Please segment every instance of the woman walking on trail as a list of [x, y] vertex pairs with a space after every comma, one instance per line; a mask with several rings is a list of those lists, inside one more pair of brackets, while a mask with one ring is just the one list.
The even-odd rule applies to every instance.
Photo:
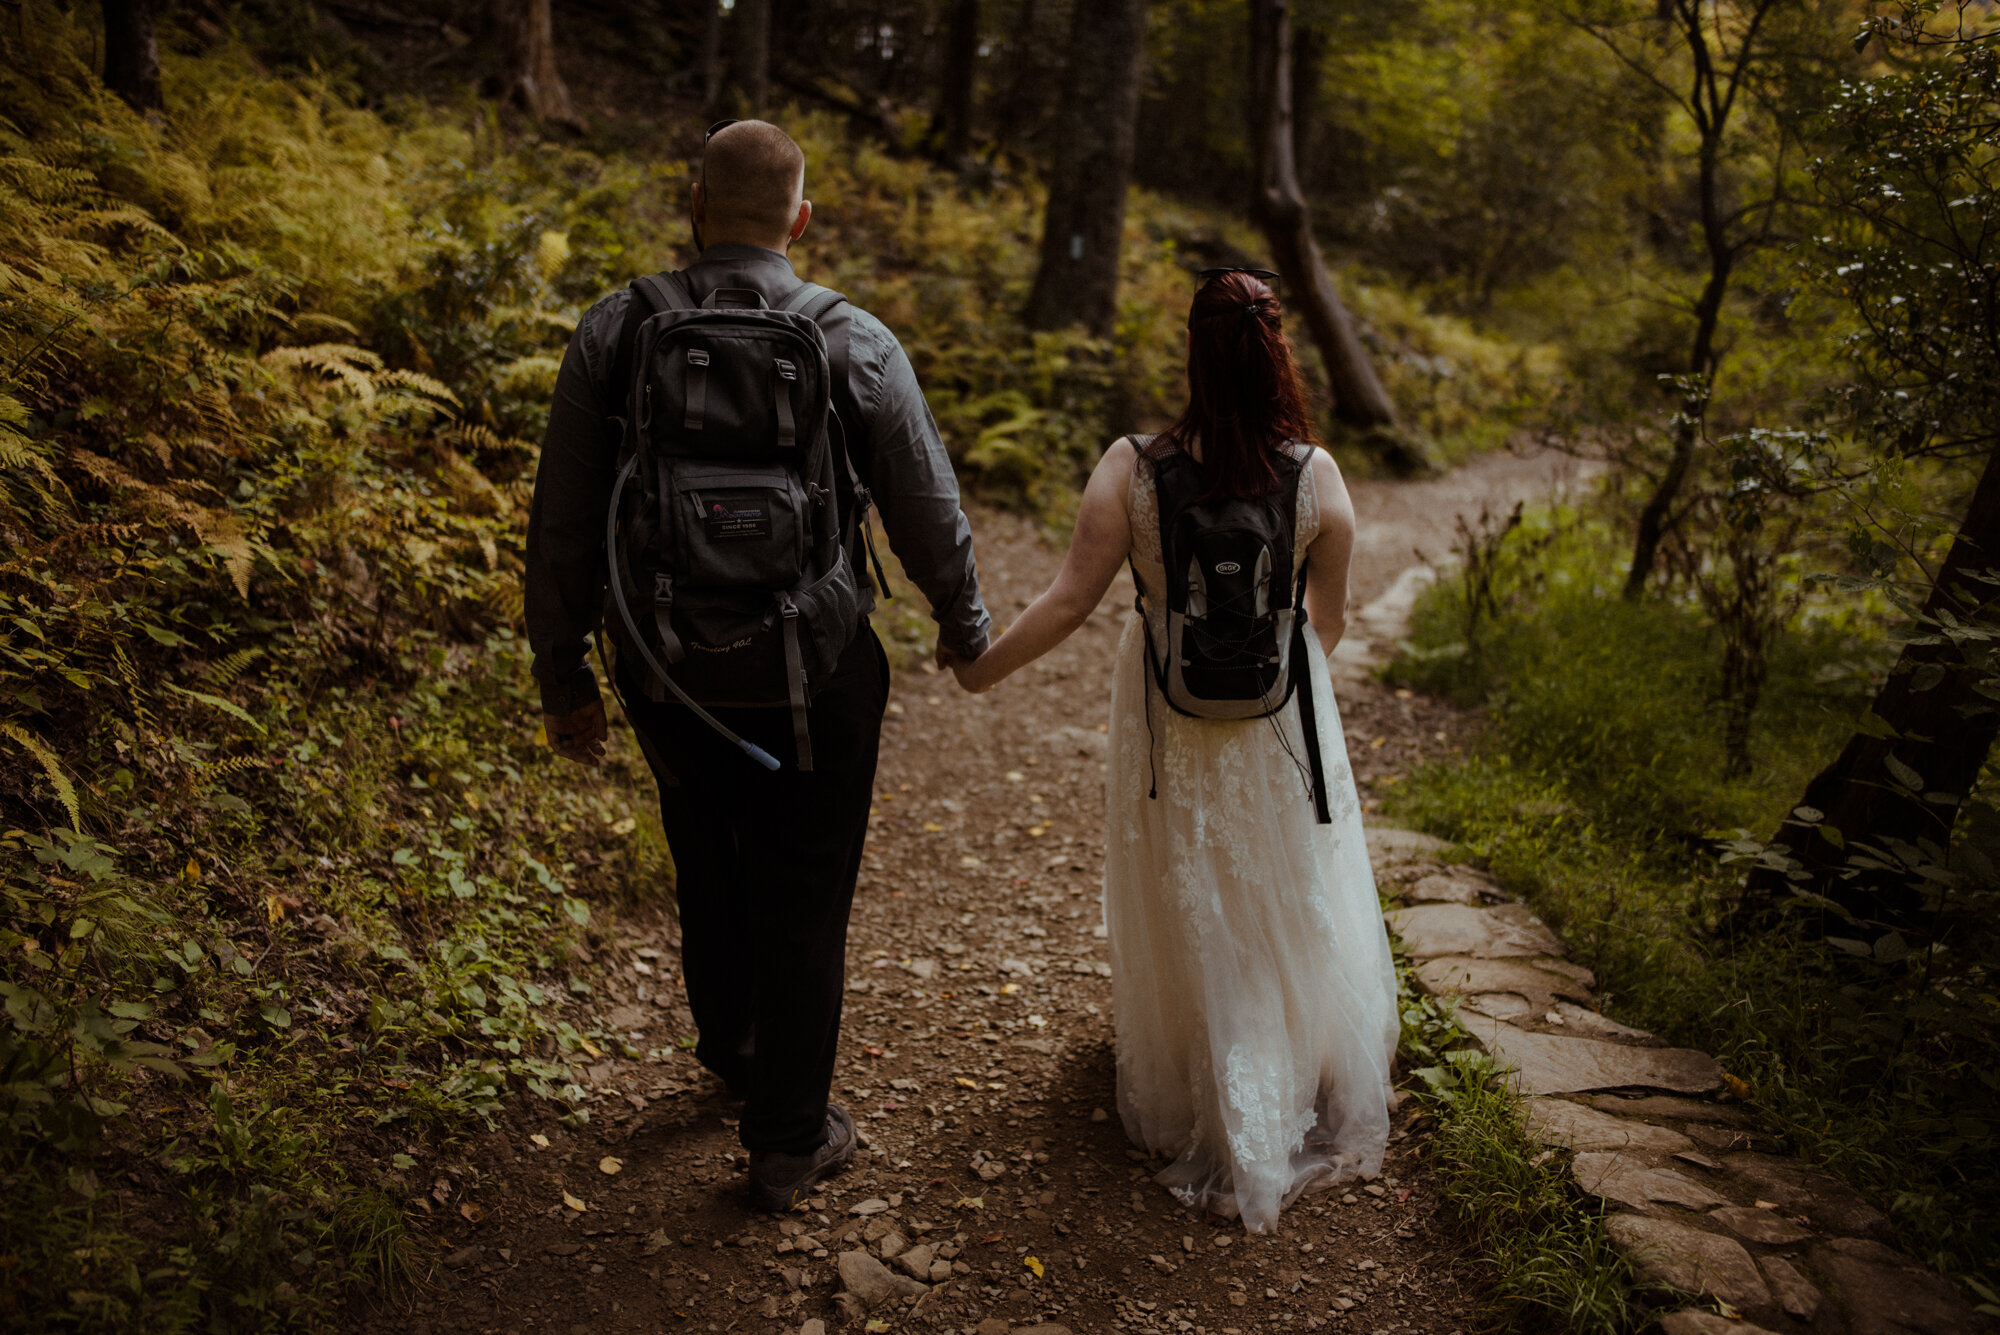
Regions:
[[[1157, 1179], [1183, 1201], [1265, 1232], [1300, 1193], [1379, 1171], [1388, 1132], [1389, 1068], [1398, 1032], [1394, 977], [1326, 661], [1344, 627], [1354, 523], [1350, 500], [1333, 458], [1316, 447], [1276, 297], [1258, 271], [1224, 270], [1206, 273], [1188, 315], [1188, 408], [1164, 433], [1114, 442], [1088, 482], [1068, 559], [1054, 583], [960, 678], [980, 692], [1052, 649], [1085, 621], [1129, 558], [1141, 593], [1141, 613], [1125, 627], [1112, 692], [1104, 907], [1113, 966], [1119, 1108], [1127, 1134], [1139, 1146], [1174, 1157]], [[1255, 614], [1289, 632], [1285, 573], [1303, 574], [1303, 604], [1313, 635], [1294, 636], [1288, 671], [1306, 704], [1226, 719], [1180, 713], [1204, 649], [1199, 618], [1249, 586], [1229, 583], [1243, 563], [1175, 557], [1189, 584], [1170, 582], [1162, 545], [1179, 554], [1199, 514], [1260, 512], [1281, 517], [1272, 549], [1291, 562], [1259, 587]], [[1281, 683], [1239, 716], [1283, 700]], [[1253, 661], [1278, 665], [1268, 633]], [[1317, 731], [1318, 757], [1311, 756], [1301, 714]], [[1316, 785], [1305, 757], [1323, 762], [1323, 785]]]

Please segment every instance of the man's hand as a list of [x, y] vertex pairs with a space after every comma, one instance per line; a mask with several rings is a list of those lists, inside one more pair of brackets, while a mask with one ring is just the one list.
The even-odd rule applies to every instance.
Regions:
[[562, 716], [544, 715], [544, 726], [550, 748], [557, 754], [576, 763], [591, 766], [599, 765], [603, 759], [608, 732], [607, 721], [603, 702], [600, 698], [583, 708]]

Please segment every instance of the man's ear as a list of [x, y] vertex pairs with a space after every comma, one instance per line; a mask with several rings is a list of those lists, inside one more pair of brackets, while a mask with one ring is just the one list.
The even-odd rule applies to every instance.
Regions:
[[789, 232], [787, 238], [788, 243], [798, 241], [808, 227], [812, 212], [812, 206], [811, 201], [805, 200], [800, 203], [797, 215]]

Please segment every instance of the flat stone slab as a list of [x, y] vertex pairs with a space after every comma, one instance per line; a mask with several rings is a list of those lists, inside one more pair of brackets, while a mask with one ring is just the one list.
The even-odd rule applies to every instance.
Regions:
[[1462, 1004], [1469, 1009], [1492, 1018], [1509, 1021], [1518, 1021], [1530, 1016], [1533, 1009], [1529, 1001], [1520, 994], [1502, 992], [1498, 993], [1479, 993], [1464, 998]]
[[1446, 841], [1427, 834], [1393, 827], [1372, 826], [1364, 829], [1364, 839], [1372, 862], [1378, 867], [1421, 857], [1433, 857], [1446, 851], [1450, 846]]
[[1732, 1205], [1711, 1212], [1710, 1218], [1745, 1240], [1771, 1246], [1789, 1246], [1813, 1237], [1813, 1232], [1772, 1210]]
[[1522, 1094], [1536, 1096], [1625, 1088], [1663, 1089], [1683, 1093], [1702, 1093], [1721, 1084], [1721, 1069], [1709, 1055], [1690, 1049], [1633, 1047], [1581, 1036], [1532, 1033], [1488, 1017], [1461, 1013], [1460, 1023], [1501, 1066], [1514, 1068], [1511, 1084]]
[[1749, 1127], [1752, 1123], [1750, 1117], [1740, 1109], [1707, 1101], [1658, 1095], [1637, 1097], [1614, 1095], [1600, 1095], [1589, 1100], [1590, 1105], [1602, 1111], [1622, 1116], [1707, 1122], [1733, 1127]]
[[1588, 1003], [1593, 999], [1588, 987], [1567, 974], [1540, 967], [1541, 962], [1521, 959], [1479, 959], [1462, 956], [1445, 956], [1423, 961], [1414, 971], [1417, 984], [1432, 994], [1512, 993], [1523, 997], [1531, 1008], [1552, 1009], [1560, 997]]
[[1660, 1319], [1659, 1326], [1662, 1335], [1774, 1335], [1765, 1327], [1742, 1321], [1729, 1319], [1712, 1312], [1691, 1309], [1670, 1314]]
[[1977, 1313], [1949, 1281], [1880, 1243], [1858, 1238], [1837, 1238], [1813, 1248], [1809, 1256], [1814, 1269], [1829, 1282], [1848, 1313], [1850, 1335], [1960, 1335], [1990, 1329], [1989, 1323]]
[[1490, 959], [1563, 954], [1563, 947], [1553, 933], [1518, 905], [1504, 905], [1483, 909], [1461, 904], [1422, 904], [1390, 911], [1384, 917], [1415, 960], [1424, 960], [1445, 956], [1467, 956]]
[[1624, 1025], [1597, 1012], [1567, 1001], [1557, 1001], [1551, 1008], [1552, 1012], [1561, 1018], [1564, 1026], [1589, 1035], [1629, 1042], [1658, 1042], [1657, 1037], [1647, 1032]]
[[1780, 1307], [1789, 1315], [1801, 1321], [1811, 1321], [1825, 1301], [1825, 1295], [1787, 1260], [1778, 1256], [1760, 1257], [1760, 1265], [1769, 1286]]
[[1687, 1292], [1715, 1297], [1737, 1308], [1762, 1308], [1771, 1302], [1770, 1292], [1748, 1251], [1735, 1240], [1665, 1219], [1628, 1214], [1611, 1214], [1604, 1223], [1614, 1242], [1627, 1252], [1639, 1274], [1649, 1280]]
[[1638, 1150], [1670, 1154], [1692, 1149], [1693, 1143], [1687, 1136], [1664, 1126], [1612, 1116], [1577, 1103], [1555, 1098], [1534, 1098], [1526, 1102], [1526, 1124], [1533, 1135], [1577, 1151]]
[[1697, 1182], [1671, 1169], [1654, 1167], [1628, 1151], [1592, 1151], [1575, 1154], [1571, 1171], [1582, 1190], [1639, 1212], [1649, 1212], [1654, 1204], [1675, 1204], [1697, 1212], [1729, 1203], [1725, 1198]]
[[1452, 903], [1476, 905], [1489, 898], [1497, 898], [1501, 892], [1489, 882], [1468, 876], [1434, 872], [1420, 877], [1399, 891], [1400, 898], [1412, 903]]
[[1828, 1234], [1881, 1238], [1889, 1235], [1888, 1219], [1841, 1180], [1795, 1159], [1740, 1150], [1721, 1156], [1728, 1170], [1754, 1187], [1757, 1195], [1809, 1220], [1815, 1227]]

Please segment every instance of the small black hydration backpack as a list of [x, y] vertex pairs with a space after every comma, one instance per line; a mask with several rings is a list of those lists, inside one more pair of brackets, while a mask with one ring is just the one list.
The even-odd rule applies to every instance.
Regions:
[[[1304, 645], [1306, 572], [1303, 566], [1293, 581], [1298, 493], [1306, 463], [1288, 447], [1273, 459], [1280, 485], [1265, 497], [1203, 500], [1206, 486], [1200, 462], [1183, 450], [1152, 459], [1166, 586], [1166, 645], [1156, 645], [1141, 595], [1139, 606], [1152, 676], [1169, 706], [1185, 716], [1213, 719], [1258, 719], [1277, 714], [1296, 693], [1303, 727], [1316, 817], [1323, 824], [1331, 822]], [[1142, 450], [1148, 438], [1133, 438]]]
[[790, 706], [799, 770], [813, 768], [807, 708], [857, 631], [863, 598], [847, 551], [856, 528], [865, 528], [870, 496], [853, 472], [833, 405], [833, 379], [846, 373], [844, 354], [832, 359], [820, 323], [845, 297], [808, 282], [775, 309], [754, 289], [721, 288], [697, 305], [680, 274], [637, 279], [615, 362], [629, 377], [619, 468], [606, 523], [611, 599], [627, 641], [650, 671], [649, 694], [675, 697], [760, 764], [775, 771], [780, 762], [715, 720], [702, 706]]

